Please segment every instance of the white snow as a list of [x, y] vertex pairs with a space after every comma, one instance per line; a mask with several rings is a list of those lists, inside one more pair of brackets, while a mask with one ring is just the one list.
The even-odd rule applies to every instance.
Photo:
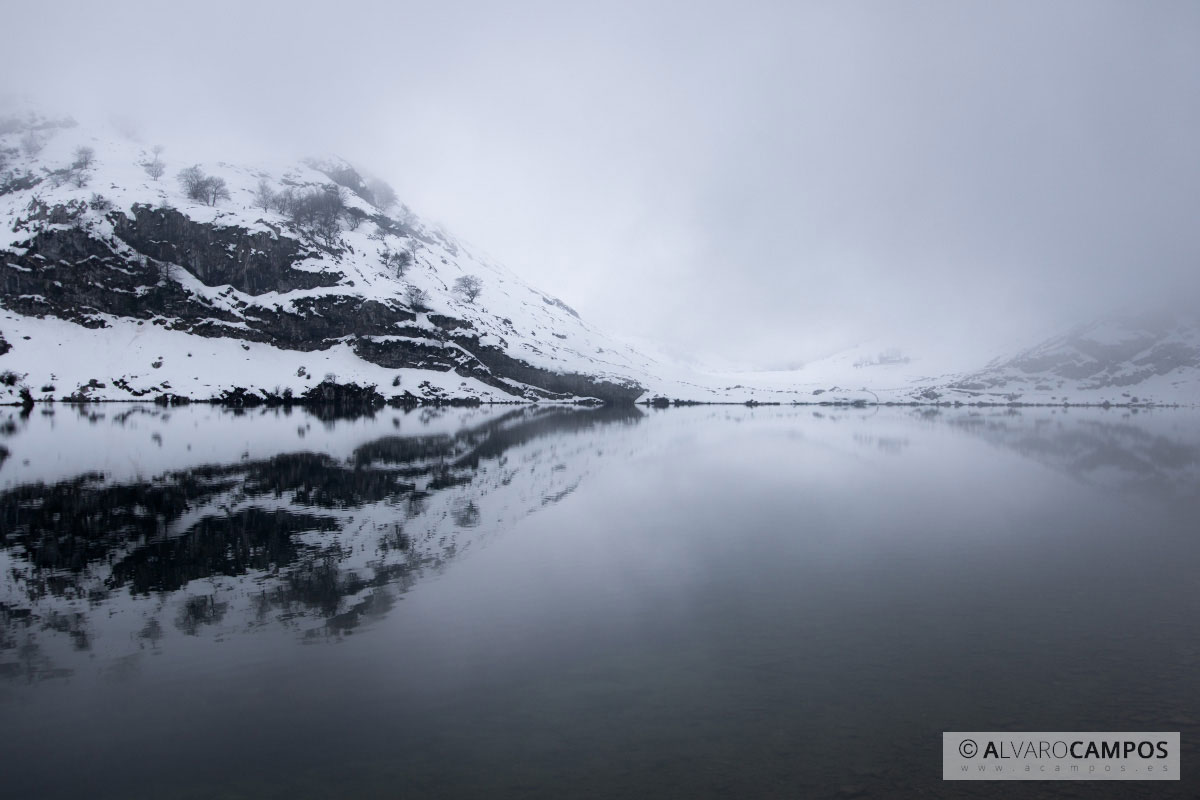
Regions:
[[[371, 221], [342, 232], [342, 256], [318, 253], [295, 268], [344, 275], [338, 286], [251, 295], [227, 285], [207, 285], [179, 265], [170, 267], [170, 279], [219, 308], [241, 314], [248, 304], [287, 311], [303, 298], [346, 295], [402, 305], [409, 285], [428, 292], [430, 312], [459, 319], [485, 342], [537, 368], [619, 382], [633, 381], [645, 388], [643, 399], [655, 397], [713, 402], [1013, 402], [1111, 402], [1197, 403], [1200, 398], [1200, 367], [1194, 366], [1120, 388], [1097, 388], [1084, 381], [1052, 382], [1007, 370], [1000, 385], [977, 391], [953, 387], [972, 380], [968, 366], [929, 365], [918, 352], [898, 351], [890, 342], [871, 342], [789, 372], [711, 373], [648, 355], [591, 327], [557, 300], [522, 282], [514, 273], [438, 229], [413, 218], [417, 251], [414, 265], [400, 279], [381, 263], [381, 252], [406, 250], [414, 239], [380, 232]], [[0, 387], [0, 402], [13, 402], [24, 385], [38, 398], [63, 397], [83, 390], [94, 399], [127, 400], [144, 391], [207, 398], [234, 387], [303, 391], [331, 373], [340, 380], [376, 384], [384, 395], [417, 390], [427, 380], [429, 394], [510, 401], [525, 388], [512, 384], [514, 395], [446, 371], [385, 369], [356, 357], [346, 342], [310, 353], [170, 331], [152, 321], [108, 320], [108, 328], [94, 329], [50, 318], [29, 318], [0, 307], [0, 332], [13, 350], [0, 358], [0, 371], [15, 374], [17, 383]], [[0, 259], [19, 252], [30, 231], [17, 224], [35, 200], [47, 205], [86, 204], [99, 194], [116, 210], [128, 213], [135, 203], [167, 204], [197, 221], [287, 236], [287, 220], [255, 206], [252, 193], [264, 178], [274, 189], [330, 186], [330, 178], [307, 164], [277, 164], [252, 167], [200, 161], [181, 148], [168, 147], [162, 156], [168, 171], [156, 181], [140, 165], [153, 157], [148, 147], [99, 125], [44, 130], [45, 149], [34, 159], [19, 151], [20, 130], [0, 136], [0, 148], [13, 152], [6, 170], [42, 176], [70, 164], [77, 146], [93, 147], [96, 157], [86, 187], [44, 180], [32, 188], [0, 195]], [[194, 164], [226, 180], [232, 198], [211, 207], [187, 200], [176, 178], [180, 168]], [[1126, 345], [1142, 334], [1115, 326], [1097, 326], [1080, 337], [1101, 347]], [[484, 291], [474, 304], [451, 291], [456, 278], [470, 273], [481, 278]], [[88, 209], [82, 220], [99, 237], [113, 236], [104, 210]], [[425, 313], [407, 327], [430, 331], [414, 342], [439, 345], [438, 330]], [[1200, 337], [1195, 330], [1177, 334], [1185, 345], [1200, 348]], [[376, 214], [368, 202], [347, 192], [349, 205]], [[211, 321], [235, 334], [245, 322]]]

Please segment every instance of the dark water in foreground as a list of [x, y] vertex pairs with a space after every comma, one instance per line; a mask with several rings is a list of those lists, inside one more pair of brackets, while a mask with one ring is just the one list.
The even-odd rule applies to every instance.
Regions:
[[[236, 415], [218, 409], [108, 406], [0, 416], [7, 457], [0, 465], [0, 795], [17, 798], [852, 797], [1196, 797], [1200, 792], [1200, 415], [1189, 411], [996, 410], [699, 408], [656, 412], [514, 408], [379, 413], [374, 419], [324, 420], [303, 412]], [[1181, 730], [1183, 780], [1171, 783], [942, 783], [939, 738], [943, 730]]]

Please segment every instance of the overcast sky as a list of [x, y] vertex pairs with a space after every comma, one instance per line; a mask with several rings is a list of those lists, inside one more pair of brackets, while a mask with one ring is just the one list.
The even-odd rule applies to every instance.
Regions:
[[419, 215], [444, 225], [613, 333], [652, 340], [671, 353], [756, 366], [790, 366], [872, 337], [924, 349], [939, 338], [968, 342], [984, 352], [1003, 349], [1031, 328], [1043, 330], [1115, 307], [1200, 296], [1200, 2], [1129, 2], [625, 3], [529, 2], [2, 2], [6, 43], [0, 90], [25, 93], [81, 115], [112, 110], [169, 142], [190, 137], [242, 159], [267, 152], [339, 154], [389, 180]]

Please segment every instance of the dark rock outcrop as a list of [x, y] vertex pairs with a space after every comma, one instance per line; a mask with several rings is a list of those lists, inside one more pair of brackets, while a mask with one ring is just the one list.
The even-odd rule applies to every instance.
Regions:
[[321, 254], [304, 248], [299, 240], [275, 233], [253, 232], [238, 226], [221, 226], [196, 222], [175, 209], [138, 204], [132, 208], [132, 218], [120, 212], [109, 214], [116, 235], [137, 252], [154, 260], [181, 265], [204, 283], [211, 286], [230, 285], [241, 291], [255, 295], [273, 291], [282, 292], [336, 286], [345, 277], [340, 273], [297, 269], [296, 264]]
[[[322, 350], [339, 343], [348, 342], [360, 358], [390, 369], [411, 368], [456, 372], [524, 399], [569, 400], [582, 397], [620, 404], [632, 403], [644, 390], [634, 383], [604, 380], [532, 366], [493, 346], [484, 345], [469, 321], [431, 313], [425, 317], [429, 325], [417, 325], [417, 315], [398, 301], [367, 299], [344, 288], [335, 293], [302, 296], [282, 304], [262, 304], [237, 298], [234, 289], [250, 294], [333, 287], [343, 276], [336, 272], [311, 272], [294, 267], [311, 255], [297, 239], [240, 228], [194, 222], [174, 209], [135, 205], [130, 216], [117, 211], [108, 215], [118, 238], [110, 240], [84, 224], [82, 206], [34, 204], [16, 225], [30, 234], [15, 253], [0, 263], [2, 305], [20, 314], [36, 317], [52, 316], [93, 328], [106, 328], [108, 314], [206, 337], [231, 338], [300, 351]], [[213, 297], [192, 292], [177, 280], [180, 266], [209, 286], [231, 286]], [[239, 406], [268, 400], [264, 395], [249, 390], [221, 399]]]

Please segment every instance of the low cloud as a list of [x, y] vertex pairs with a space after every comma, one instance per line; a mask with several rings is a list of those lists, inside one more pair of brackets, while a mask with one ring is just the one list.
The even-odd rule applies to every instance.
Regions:
[[1200, 7], [1192, 3], [919, 4], [700, 4], [543, 4], [183, 3], [26, 4], [4, 12], [10, 37], [0, 89], [76, 113], [129, 119], [149, 138], [193, 142], [225, 160], [334, 151], [389, 179], [409, 206], [460, 234], [614, 333], [657, 340], [665, 350], [758, 367], [799, 363], [868, 338], [927, 348], [951, 338], [963, 348], [993, 353], [1036, 332], [1115, 309], [1200, 296], [1200, 157], [1193, 141], [1200, 119]]

